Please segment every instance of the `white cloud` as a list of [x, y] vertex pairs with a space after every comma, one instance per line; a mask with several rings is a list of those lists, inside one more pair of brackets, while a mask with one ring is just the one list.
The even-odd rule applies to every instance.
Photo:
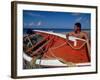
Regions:
[[32, 26], [36, 24], [33, 22], [32, 22], [28, 24], [28, 26]]
[[76, 22], [80, 22], [82, 19], [82, 17], [78, 17], [75, 21]]
[[43, 25], [42, 24], [42, 22], [40, 20], [37, 24], [37, 26]]
[[27, 27], [31, 27], [36, 26], [34, 27], [38, 26], [42, 26], [43, 24], [43, 22], [41, 21], [37, 21], [39, 22], [29, 22], [31, 23], [27, 24]]

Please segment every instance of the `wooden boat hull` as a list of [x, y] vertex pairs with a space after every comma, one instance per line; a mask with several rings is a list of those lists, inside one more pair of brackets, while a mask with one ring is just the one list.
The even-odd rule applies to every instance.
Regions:
[[[44, 37], [44, 38], [47, 42], [42, 44], [43, 45], [45, 45], [40, 47], [35, 51], [34, 50], [33, 54], [37, 54], [38, 52], [42, 50], [43, 51], [42, 54], [41, 60], [41, 64], [40, 64], [39, 60], [35, 63], [43, 66], [57, 66], [59, 65], [60, 66], [65, 66], [67, 64], [72, 64], [70, 65], [75, 64], [81, 64], [83, 65], [85, 63], [90, 63], [90, 56], [89, 49], [87, 45], [87, 42], [85, 40], [79, 39], [76, 38], [76, 41], [77, 43], [75, 47], [75, 42], [74, 42], [70, 40], [66, 40], [66, 36], [65, 35], [61, 35], [56, 33], [51, 32], [41, 31], [36, 30], [34, 31], [37, 35], [38, 34]], [[52, 62], [49, 63], [50, 60], [54, 60], [54, 62], [55, 60], [59, 61], [58, 65], [57, 64], [55, 61], [55, 64]], [[46, 62], [46, 65], [45, 62], [42, 62], [43, 61], [47, 61]], [[34, 55], [31, 56], [34, 58]], [[42, 43], [41, 41], [40, 45], [41, 43]], [[47, 62], [48, 60], [48, 64]]]
[[[80, 63], [85, 63], [90, 62], [90, 55], [87, 47], [87, 43], [85, 43], [85, 42], [81, 40], [77, 40], [77, 47], [76, 45], [74, 50], [67, 42], [68, 42], [67, 40], [66, 42], [66, 38], [63, 38], [56, 35], [43, 32], [37, 32], [40, 34], [44, 36], [45, 36], [49, 35], [49, 39], [50, 38], [54, 37], [53, 41], [50, 43], [48, 44], [50, 45], [47, 51], [48, 52], [45, 52], [42, 58], [43, 59], [56, 59], [61, 60], [65, 62]], [[73, 42], [69, 41], [70, 42], [69, 43], [73, 45]], [[80, 46], [83, 45], [82, 47], [78, 49], [79, 45]]]

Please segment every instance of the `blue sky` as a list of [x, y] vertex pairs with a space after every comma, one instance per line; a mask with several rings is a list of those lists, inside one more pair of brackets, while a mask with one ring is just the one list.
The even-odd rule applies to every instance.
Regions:
[[90, 21], [91, 23], [90, 19], [91, 21], [91, 15], [88, 13], [81, 13], [67, 12], [54, 12], [48, 11], [50, 12], [46, 11], [35, 11], [31, 10], [33, 11], [29, 10], [23, 10], [23, 22], [24, 28], [53, 28], [62, 29], [60, 28], [65, 29], [73, 29], [74, 25], [76, 22], [80, 22], [82, 24], [82, 28], [85, 29], [89, 29], [91, 24]]

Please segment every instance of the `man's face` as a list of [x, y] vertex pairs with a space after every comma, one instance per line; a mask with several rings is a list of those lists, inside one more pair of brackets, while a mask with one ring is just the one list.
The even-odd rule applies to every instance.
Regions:
[[81, 31], [80, 27], [79, 27], [75, 25], [74, 28], [75, 33], [76, 32], [80, 32]]

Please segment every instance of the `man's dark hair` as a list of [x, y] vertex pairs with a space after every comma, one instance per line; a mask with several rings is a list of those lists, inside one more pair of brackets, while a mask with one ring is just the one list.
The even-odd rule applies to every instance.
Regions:
[[81, 23], [75, 23], [75, 25], [81, 29]]

